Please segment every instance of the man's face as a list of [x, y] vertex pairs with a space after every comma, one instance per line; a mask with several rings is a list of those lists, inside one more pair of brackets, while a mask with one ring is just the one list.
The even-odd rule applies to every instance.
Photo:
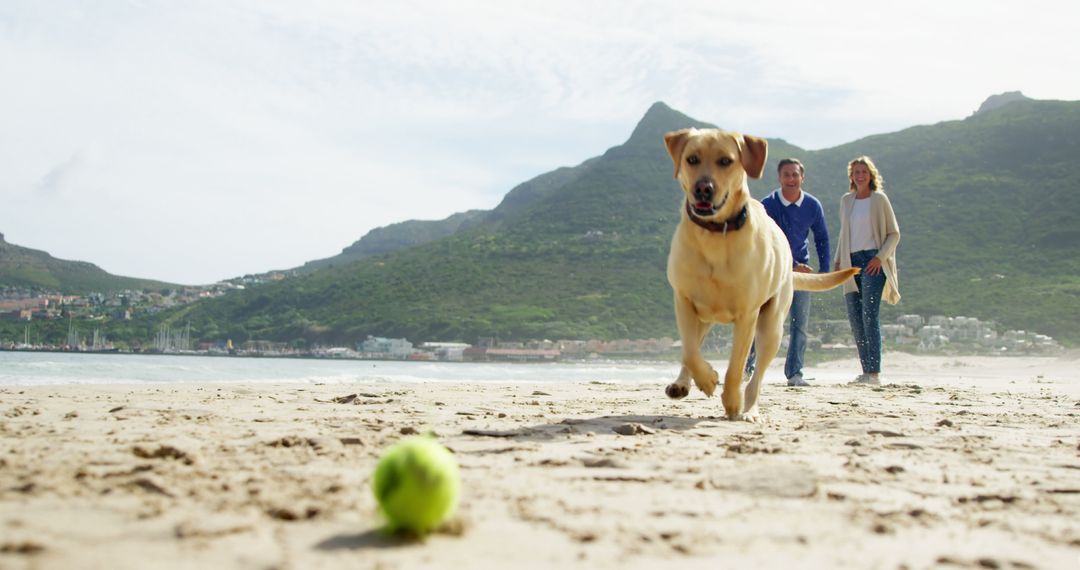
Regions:
[[785, 164], [779, 172], [779, 182], [782, 189], [788, 192], [793, 192], [801, 188], [804, 180], [804, 177], [798, 166], [794, 164]]

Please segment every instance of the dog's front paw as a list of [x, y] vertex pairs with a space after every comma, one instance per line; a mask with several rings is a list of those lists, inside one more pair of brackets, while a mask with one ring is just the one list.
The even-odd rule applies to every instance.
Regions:
[[686, 397], [689, 393], [689, 386], [684, 384], [672, 383], [666, 387], [665, 392], [669, 398], [678, 400]]
[[734, 421], [741, 419], [741, 415], [743, 399], [741, 391], [737, 389], [731, 390], [725, 390], [722, 396], [722, 400], [726, 414], [729, 420]]
[[718, 373], [710, 367], [707, 370], [707, 376], [703, 377], [700, 375], [694, 375], [694, 382], [699, 389], [709, 397], [713, 395], [718, 384]]

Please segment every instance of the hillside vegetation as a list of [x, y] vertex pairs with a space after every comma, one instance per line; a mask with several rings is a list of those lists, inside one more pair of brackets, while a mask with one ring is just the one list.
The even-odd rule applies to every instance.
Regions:
[[175, 285], [153, 280], [141, 279], [112, 275], [92, 263], [58, 259], [45, 252], [11, 244], [5, 241], [3, 234], [0, 234], [0, 286], [55, 291], [67, 294], [85, 294], [91, 292], [106, 292], [141, 289], [173, 288]]
[[[350, 344], [369, 335], [404, 337], [414, 340], [474, 342], [480, 335], [511, 339], [542, 338], [643, 338], [676, 335], [670, 292], [665, 275], [666, 255], [682, 201], [662, 139], [663, 133], [687, 126], [711, 126], [656, 102], [624, 143], [571, 167], [560, 168], [518, 185], [492, 211], [469, 211], [436, 221], [407, 221], [374, 230], [336, 256], [304, 265], [298, 277], [205, 301], [125, 326], [121, 331], [153, 331], [159, 324], [191, 325], [193, 337], [205, 340], [265, 339], [296, 343]], [[883, 308], [885, 322], [903, 313], [965, 315], [1049, 334], [1068, 344], [1080, 344], [1080, 234], [1077, 178], [1069, 174], [1080, 151], [1080, 102], [1036, 101], [1010, 94], [993, 98], [970, 117], [865, 138], [833, 148], [809, 151], [772, 138], [765, 178], [750, 182], [753, 195], [760, 199], [776, 186], [775, 164], [783, 157], [799, 157], [807, 166], [806, 190], [822, 199], [835, 245], [839, 199], [847, 188], [846, 163], [855, 156], [871, 155], [881, 170], [900, 222], [902, 238], [898, 253], [902, 304]], [[129, 284], [87, 263], [53, 261], [49, 255], [0, 242], [0, 284], [14, 282], [70, 290]], [[814, 295], [813, 319], [846, 318], [839, 290]]]
[[[307, 276], [193, 306], [170, 317], [174, 322], [191, 322], [204, 338], [269, 338], [285, 341], [349, 342], [370, 334], [428, 340], [474, 341], [479, 336], [510, 338], [634, 338], [675, 335], [670, 294], [664, 272], [668, 244], [677, 220], [681, 198], [661, 139], [664, 132], [688, 126], [709, 126], [658, 103], [651, 107], [627, 141], [575, 167], [560, 169], [519, 186], [492, 212], [474, 214], [449, 235], [316, 271]], [[1069, 102], [1018, 100], [985, 110], [965, 119], [869, 137], [831, 149], [807, 151], [773, 139], [765, 179], [751, 182], [753, 195], [761, 198], [775, 186], [775, 162], [786, 156], [800, 157], [808, 167], [806, 189], [822, 199], [833, 233], [838, 229], [837, 204], [846, 187], [846, 161], [863, 153], [872, 156], [886, 177], [886, 188], [899, 216], [903, 236], [899, 252], [903, 303], [885, 309], [885, 320], [903, 313], [964, 315], [996, 320], [1008, 327], [1034, 329], [1073, 343], [1080, 341], [1080, 261], [1075, 254], [1080, 237], [1076, 224], [1075, 179], [1066, 174], [1080, 150], [1080, 104]], [[815, 295], [815, 318], [845, 318], [839, 292]]]

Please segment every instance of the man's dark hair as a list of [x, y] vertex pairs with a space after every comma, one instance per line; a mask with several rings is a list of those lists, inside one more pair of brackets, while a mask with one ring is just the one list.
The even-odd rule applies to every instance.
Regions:
[[799, 168], [800, 174], [805, 175], [805, 170], [804, 166], [798, 159], [794, 158], [786, 158], [779, 161], [777, 169], [778, 174], [786, 164], [794, 164]]

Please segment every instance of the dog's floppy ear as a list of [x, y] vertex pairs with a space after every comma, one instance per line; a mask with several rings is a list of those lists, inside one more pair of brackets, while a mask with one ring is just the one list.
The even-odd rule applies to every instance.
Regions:
[[678, 177], [682, 161], [682, 153], [690, 134], [695, 130], [691, 128], [688, 128], [670, 132], [664, 135], [665, 144], [674, 164], [674, 177]]
[[741, 159], [742, 165], [744, 169], [751, 178], [757, 179], [761, 177], [763, 173], [767, 157], [767, 141], [761, 138], [744, 134], [740, 143]]

